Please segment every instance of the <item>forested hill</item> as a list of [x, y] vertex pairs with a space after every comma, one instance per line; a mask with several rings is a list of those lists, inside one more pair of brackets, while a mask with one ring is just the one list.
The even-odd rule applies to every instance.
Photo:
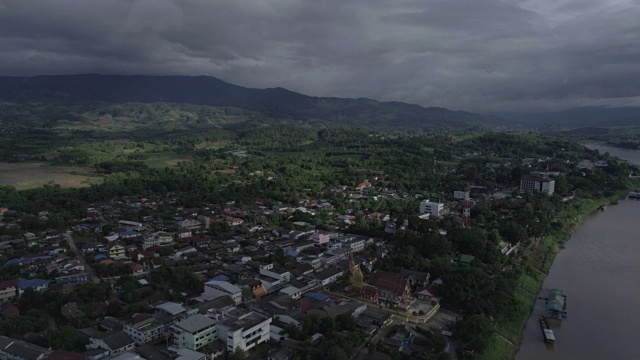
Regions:
[[380, 129], [387, 128], [430, 128], [455, 129], [502, 125], [502, 118], [435, 107], [426, 107], [399, 102], [383, 102], [362, 98], [356, 99], [320, 97], [308, 96], [281, 88], [256, 89], [243, 87], [228, 83], [213, 77], [161, 76], [74, 75], [53, 76], [15, 77], [0, 77], [0, 100], [12, 102], [28, 102], [41, 101], [61, 103], [100, 102], [125, 103], [142, 103], [163, 102], [243, 108], [261, 112], [271, 117], [310, 121], [322, 120], [342, 125], [368, 127]]

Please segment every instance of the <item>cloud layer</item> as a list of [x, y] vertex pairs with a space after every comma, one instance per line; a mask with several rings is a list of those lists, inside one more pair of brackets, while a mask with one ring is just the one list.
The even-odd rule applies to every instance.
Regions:
[[0, 0], [0, 75], [66, 74], [85, 73], [211, 75], [233, 83], [254, 87], [282, 87], [316, 96], [366, 97], [477, 111], [539, 111], [590, 105], [640, 105], [640, 3], [632, 0], [322, 0]]

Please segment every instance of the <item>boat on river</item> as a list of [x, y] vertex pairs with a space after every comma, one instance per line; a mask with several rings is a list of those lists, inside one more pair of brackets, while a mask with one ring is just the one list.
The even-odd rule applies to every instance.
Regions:
[[640, 198], [640, 187], [639, 189], [635, 189], [632, 191], [628, 193], [628, 197], [631, 198]]
[[550, 327], [548, 323], [547, 319], [544, 315], [540, 315], [539, 321], [542, 332], [543, 333], [544, 341], [548, 343], [554, 343], [555, 341], [555, 336], [553, 331]]

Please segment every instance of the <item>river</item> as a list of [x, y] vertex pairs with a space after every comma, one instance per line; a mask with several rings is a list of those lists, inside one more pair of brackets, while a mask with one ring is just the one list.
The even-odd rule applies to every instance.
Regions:
[[[520, 350], [516, 356], [516, 360], [598, 360], [602, 359], [635, 360], [640, 359], [640, 348], [639, 343], [640, 329], [640, 256], [640, 200], [626, 199], [585, 220], [557, 256], [542, 288], [561, 288], [567, 296], [567, 319], [562, 321], [550, 320], [550, 325], [555, 332], [556, 341], [554, 345], [544, 344], [538, 318], [544, 311], [544, 300], [538, 300], [524, 332]], [[636, 164], [640, 165], [640, 151], [612, 148], [601, 146], [588, 146]]]

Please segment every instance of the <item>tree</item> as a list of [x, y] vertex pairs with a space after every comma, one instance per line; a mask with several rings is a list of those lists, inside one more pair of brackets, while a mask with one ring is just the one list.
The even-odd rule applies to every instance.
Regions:
[[65, 325], [53, 330], [48, 331], [48, 336], [47, 336], [49, 347], [50, 347], [56, 350], [63, 350], [70, 351], [75, 349], [78, 341], [78, 330], [71, 326]]
[[247, 358], [245, 353], [240, 347], [236, 347], [236, 348], [233, 353], [229, 353], [227, 359], [230, 360], [244, 360]]
[[494, 331], [494, 328], [490, 320], [483, 315], [479, 314], [475, 314], [464, 318], [464, 319], [456, 324], [456, 332], [459, 337], [477, 351], [482, 352], [489, 344]]

